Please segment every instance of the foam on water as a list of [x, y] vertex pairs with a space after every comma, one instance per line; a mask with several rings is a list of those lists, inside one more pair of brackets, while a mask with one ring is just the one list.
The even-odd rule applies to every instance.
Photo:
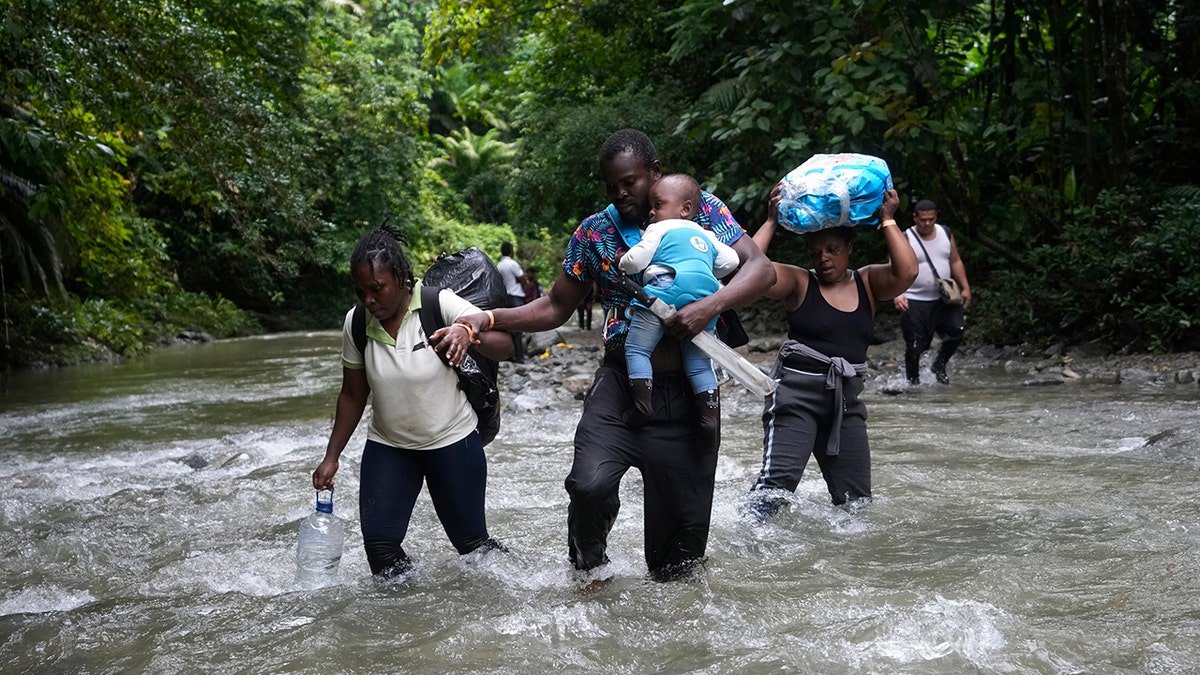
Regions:
[[868, 660], [883, 658], [896, 663], [903, 664], [941, 659], [953, 654], [961, 657], [976, 668], [987, 669], [992, 668], [994, 655], [1004, 649], [1006, 644], [1002, 628], [1008, 618], [1005, 613], [989, 603], [970, 600], [952, 600], [938, 595], [917, 608], [903, 608], [887, 607], [883, 614], [883, 635], [873, 641], [863, 655]]
[[93, 602], [97, 599], [86, 591], [67, 589], [55, 586], [43, 586], [23, 589], [13, 595], [0, 599], [0, 617], [14, 614], [60, 612], [66, 612]]
[[1148, 440], [1147, 438], [1141, 437], [1123, 437], [1125, 438], [1116, 439], [1116, 452], [1125, 452], [1141, 448], [1145, 446]]

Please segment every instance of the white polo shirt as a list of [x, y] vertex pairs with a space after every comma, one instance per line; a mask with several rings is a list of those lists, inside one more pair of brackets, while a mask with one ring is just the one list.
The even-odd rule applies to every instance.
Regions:
[[[346, 315], [343, 326], [342, 365], [351, 369], [365, 369], [371, 392], [373, 413], [368, 426], [368, 439], [394, 447], [416, 450], [433, 450], [460, 441], [476, 428], [477, 418], [458, 382], [456, 372], [445, 364], [429, 344], [419, 318], [421, 302], [419, 281], [394, 341], [376, 318], [367, 313], [367, 343], [364, 355], [358, 351], [353, 340], [351, 328], [353, 308]], [[463, 316], [482, 311], [447, 288], [438, 293], [443, 320], [448, 326]]]

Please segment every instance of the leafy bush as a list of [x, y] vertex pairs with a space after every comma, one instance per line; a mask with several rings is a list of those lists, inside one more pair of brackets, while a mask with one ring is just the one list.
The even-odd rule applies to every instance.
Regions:
[[608, 136], [622, 128], [637, 128], [647, 133], [655, 144], [666, 171], [692, 173], [705, 186], [708, 178], [682, 160], [684, 142], [671, 135], [673, 124], [667, 111], [680, 104], [668, 93], [656, 97], [652, 91], [627, 91], [614, 96], [596, 99], [583, 108], [570, 105], [534, 111], [537, 117], [530, 116], [519, 120], [526, 135], [519, 144], [516, 163], [520, 168], [510, 176], [507, 192], [515, 229], [531, 236], [543, 227], [569, 235], [584, 217], [601, 209], [607, 204], [603, 185], [599, 178], [597, 158], [601, 145]]
[[1135, 189], [1104, 191], [1091, 206], [1078, 207], [1063, 226], [1060, 241], [1032, 250], [1037, 273], [1009, 270], [995, 271], [987, 281], [988, 291], [974, 310], [974, 332], [989, 341], [1001, 343], [1058, 340], [1074, 343], [1098, 338], [1123, 351], [1200, 349], [1200, 224], [1193, 215], [1200, 206], [1200, 191], [1181, 191], [1156, 203]]
[[159, 341], [168, 340], [183, 331], [206, 332], [217, 338], [237, 337], [260, 333], [262, 328], [253, 317], [226, 298], [187, 292], [175, 292], [155, 300], [143, 299], [134, 305], [139, 317], [154, 327], [148, 331]]
[[1130, 246], [1118, 259], [1124, 278], [1134, 290], [1127, 297], [1129, 301], [1122, 306], [1132, 309], [1141, 329], [1135, 337], [1138, 347], [1145, 343], [1154, 352], [1200, 348], [1200, 222], [1194, 217], [1200, 205], [1200, 190], [1195, 196], [1168, 198], [1152, 210], [1151, 229], [1133, 239]]
[[73, 305], [66, 311], [68, 333], [78, 341], [94, 340], [104, 345], [113, 352], [128, 356], [143, 352], [150, 346], [146, 336], [144, 320], [134, 313], [121, 308], [112, 302], [101, 299], [90, 299]]
[[0, 347], [0, 362], [6, 368], [39, 365], [70, 365], [83, 361], [119, 359], [143, 353], [154, 346], [168, 342], [183, 331], [202, 332], [221, 338], [259, 333], [261, 328], [253, 317], [224, 298], [213, 298], [199, 294], [173, 291], [152, 299], [146, 298], [133, 301], [114, 301], [95, 298], [86, 300], [47, 305], [43, 299], [25, 294], [10, 294], [5, 305], [3, 343]]
[[471, 246], [477, 246], [491, 257], [494, 262], [500, 258], [500, 245], [506, 241], [515, 243], [516, 239], [511, 229], [507, 225], [501, 226], [486, 224], [471, 225], [456, 221], [447, 221], [411, 239], [407, 252], [418, 276], [434, 262], [441, 253], [452, 253]]

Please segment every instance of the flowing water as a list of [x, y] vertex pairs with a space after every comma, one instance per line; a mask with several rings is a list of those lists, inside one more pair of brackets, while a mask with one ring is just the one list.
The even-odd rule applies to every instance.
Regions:
[[868, 386], [876, 500], [857, 514], [832, 507], [814, 463], [788, 508], [767, 524], [752, 527], [739, 511], [759, 464], [759, 402], [729, 388], [707, 566], [695, 578], [667, 584], [648, 581], [642, 559], [640, 477], [632, 470], [622, 485], [623, 508], [611, 538], [608, 584], [585, 590], [566, 564], [564, 489], [579, 403], [563, 392], [531, 385], [505, 414], [503, 432], [490, 448], [489, 525], [511, 553], [458, 557], [446, 541], [425, 495], [419, 501], [406, 546], [420, 561], [414, 576], [400, 584], [370, 581], [357, 524], [357, 478], [365, 427], [361, 425], [344, 456], [334, 507], [348, 531], [340, 578], [315, 590], [296, 583], [294, 557], [299, 523], [313, 507], [309, 474], [323, 452], [340, 378], [336, 333], [280, 335], [160, 351], [126, 363], [11, 374], [0, 396], [0, 585], [0, 672], [473, 673], [601, 672], [606, 673], [1200, 673], [1200, 394], [1196, 388], [1091, 384], [1033, 388], [997, 368], [955, 372], [954, 387], [925, 386], [890, 397], [879, 380]]

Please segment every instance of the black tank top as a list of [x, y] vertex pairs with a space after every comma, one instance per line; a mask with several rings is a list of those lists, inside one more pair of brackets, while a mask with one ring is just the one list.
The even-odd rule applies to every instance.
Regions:
[[852, 363], [862, 363], [867, 361], [867, 349], [873, 336], [874, 321], [869, 298], [860, 275], [851, 270], [858, 292], [858, 307], [850, 312], [843, 312], [829, 305], [820, 291], [818, 278], [815, 272], [808, 270], [809, 282], [806, 295], [799, 307], [788, 315], [788, 337], [804, 344], [830, 357], [841, 357]]

